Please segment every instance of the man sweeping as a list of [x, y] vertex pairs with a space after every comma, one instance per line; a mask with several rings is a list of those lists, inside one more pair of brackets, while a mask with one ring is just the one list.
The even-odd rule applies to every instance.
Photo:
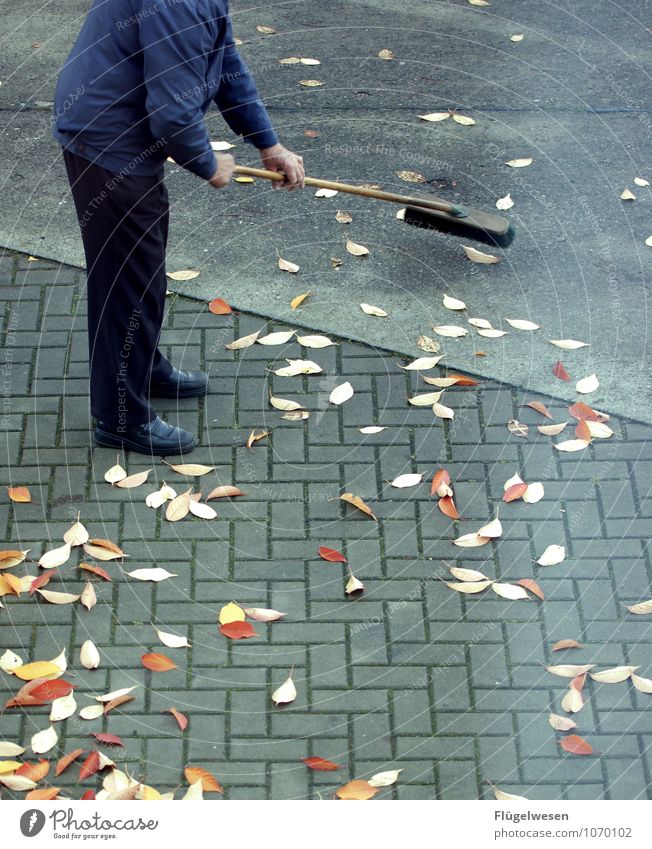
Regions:
[[304, 186], [303, 159], [281, 145], [248, 69], [235, 47], [227, 0], [94, 0], [77, 40], [61, 72], [56, 86], [54, 136], [61, 144], [86, 256], [91, 412], [96, 420], [95, 439], [98, 444], [158, 455], [184, 454], [196, 446], [192, 434], [162, 420], [151, 406], [150, 398], [182, 398], [206, 395], [209, 377], [201, 371], [181, 371], [172, 366], [158, 349], [166, 289], [165, 258], [169, 211], [163, 164], [168, 156], [218, 190], [229, 183], [234, 169], [233, 156], [213, 152], [203, 118], [209, 106], [214, 102], [233, 131], [258, 149], [265, 168], [286, 175], [279, 184], [289, 189]]

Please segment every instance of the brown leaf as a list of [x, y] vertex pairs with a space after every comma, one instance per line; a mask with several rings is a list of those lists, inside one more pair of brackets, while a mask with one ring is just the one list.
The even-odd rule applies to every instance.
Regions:
[[101, 567], [83, 563], [80, 563], [79, 566], [80, 569], [87, 571], [100, 577], [104, 580], [110, 582], [112, 581], [112, 579], [106, 570]]
[[562, 361], [557, 361], [554, 365], [552, 371], [554, 376], [561, 380], [566, 381], [570, 381], [570, 377], [568, 373], [561, 362]]
[[548, 409], [542, 402], [537, 401], [528, 402], [525, 406], [527, 406], [542, 414], [545, 417], [552, 420], [553, 417]]
[[588, 442], [592, 442], [592, 435], [588, 423], [586, 419], [580, 419], [575, 429], [575, 434], [577, 438]]
[[270, 434], [270, 431], [264, 431], [257, 435], [255, 429], [253, 429], [250, 434], [247, 440], [246, 445], [247, 448], [251, 448], [257, 441], [261, 440]]
[[600, 417], [596, 411], [583, 402], [577, 402], [568, 408], [570, 415], [574, 418], [578, 420], [600, 421]]
[[105, 716], [113, 710], [118, 707], [133, 700], [136, 697], [126, 694], [124, 694], [104, 704], [104, 714]]
[[340, 496], [340, 499], [346, 501], [371, 518], [377, 521], [376, 517], [369, 506], [362, 500], [360, 496], [353, 495], [352, 493], [345, 493]]
[[177, 665], [168, 657], [160, 653], [147, 653], [141, 656], [141, 663], [144, 668], [156, 672], [170, 671], [171, 670], [177, 668]]
[[460, 516], [452, 497], [450, 496], [444, 496], [438, 500], [438, 507], [443, 514], [452, 519], [459, 519]]
[[341, 766], [329, 760], [327, 760], [318, 756], [312, 756], [314, 757], [303, 758], [302, 762], [310, 769], [318, 771], [333, 771], [341, 769]]
[[348, 562], [344, 555], [340, 552], [336, 550], [325, 546], [321, 546], [318, 551], [319, 556], [323, 559], [332, 562], [344, 563]]
[[564, 639], [554, 643], [552, 647], [552, 651], [558, 651], [564, 649], [581, 649], [584, 647], [575, 640], [571, 639]]
[[244, 639], [259, 636], [250, 623], [245, 621], [233, 621], [219, 626], [220, 633], [229, 638], [235, 640]]
[[224, 795], [224, 789], [218, 782], [214, 775], [203, 768], [191, 766], [187, 766], [184, 771], [184, 775], [189, 784], [193, 784], [198, 781], [201, 781], [203, 792], [216, 792]]
[[544, 593], [537, 582], [532, 579], [525, 578], [523, 579], [518, 579], [515, 583], [525, 588], [531, 592], [543, 601], [545, 598]]
[[32, 582], [30, 586], [29, 594], [30, 596], [37, 590], [47, 585], [51, 579], [53, 575], [55, 575], [57, 571], [56, 569], [51, 569], [53, 570], [48, 570], [42, 573], [36, 578]]
[[231, 306], [227, 302], [220, 298], [215, 298], [210, 302], [208, 306], [209, 310], [212, 314], [219, 315], [224, 315], [233, 313]]
[[188, 717], [177, 709], [173, 707], [162, 710], [165, 713], [170, 713], [174, 717], [178, 724], [181, 731], [185, 731], [188, 725]]
[[14, 566], [18, 565], [24, 561], [29, 550], [22, 551], [14, 550], [4, 550], [0, 552], [0, 570], [12, 568]]
[[572, 754], [579, 755], [591, 755], [594, 751], [591, 745], [585, 740], [577, 734], [571, 734], [559, 741], [560, 746], [566, 751]]
[[7, 487], [7, 492], [11, 501], [18, 503], [28, 503], [32, 501], [32, 497], [28, 488], [24, 486], [19, 486], [15, 487]]
[[109, 746], [124, 747], [124, 743], [120, 737], [116, 735], [102, 732], [91, 732], [88, 736], [93, 738], [102, 745]]
[[378, 788], [375, 788], [366, 781], [362, 780], [353, 780], [336, 790], [336, 795], [339, 799], [346, 800], [369, 800], [378, 792]]
[[68, 766], [84, 753], [84, 749], [76, 749], [66, 754], [59, 759], [56, 765], [55, 772], [55, 776], [59, 776], [61, 774], [68, 768]]

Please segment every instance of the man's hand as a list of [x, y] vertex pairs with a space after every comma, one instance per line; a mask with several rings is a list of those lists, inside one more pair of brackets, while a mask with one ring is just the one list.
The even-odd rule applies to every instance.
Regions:
[[304, 187], [305, 174], [302, 157], [292, 152], [279, 143], [269, 148], [260, 149], [261, 160], [265, 168], [271, 171], [285, 174], [285, 180], [273, 182], [273, 189], [284, 188], [291, 189]]
[[229, 154], [223, 153], [215, 156], [216, 164], [216, 169], [213, 175], [208, 181], [214, 188], [218, 189], [224, 187], [229, 183], [234, 172], [235, 164], [234, 157]]

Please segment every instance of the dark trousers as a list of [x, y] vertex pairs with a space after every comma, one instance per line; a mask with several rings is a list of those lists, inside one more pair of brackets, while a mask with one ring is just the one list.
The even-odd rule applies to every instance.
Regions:
[[97, 420], [120, 426], [146, 423], [156, 416], [148, 401], [149, 382], [157, 383], [169, 377], [172, 367], [157, 348], [163, 319], [166, 287], [165, 256], [168, 230], [169, 206], [163, 171], [153, 177], [113, 173], [64, 149], [64, 158], [81, 232], [86, 257], [91, 413]]

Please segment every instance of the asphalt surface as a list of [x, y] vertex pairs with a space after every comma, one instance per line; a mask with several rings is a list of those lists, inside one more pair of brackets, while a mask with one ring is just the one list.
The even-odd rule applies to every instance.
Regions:
[[[413, 2], [404, 11], [392, 2], [287, 2], [260, 9], [238, 1], [233, 8], [235, 30], [284, 142], [303, 153], [309, 174], [345, 181], [378, 183], [388, 190], [430, 192], [493, 211], [496, 200], [510, 192], [515, 204], [506, 214], [518, 229], [517, 239], [496, 265], [471, 264], [460, 247], [466, 240], [415, 230], [396, 221], [394, 206], [342, 196], [315, 199], [314, 192], [273, 193], [267, 184], [235, 185], [218, 194], [178, 167], [170, 167], [169, 186], [174, 207], [169, 266], [201, 268], [200, 278], [170, 287], [203, 300], [221, 296], [237, 307], [411, 355], [419, 354], [414, 341], [435, 324], [469, 324], [441, 306], [444, 292], [466, 301], [469, 316], [486, 318], [509, 334], [501, 338], [439, 339], [449, 366], [565, 399], [576, 399], [575, 380], [596, 372], [601, 387], [586, 398], [593, 406], [652, 422], [648, 335], [650, 247], [650, 188], [634, 185], [635, 176], [652, 180], [649, 159], [651, 110], [648, 60], [652, 6], [649, 2], [495, 2], [481, 9], [464, 2]], [[2, 163], [0, 245], [79, 265], [84, 259], [57, 147], [49, 136], [49, 106], [56, 76], [89, 2], [22, 2], [19, 8], [3, 0], [0, 6], [6, 27], [0, 42], [0, 155]], [[416, 115], [452, 108], [475, 119], [475, 126], [421, 121]], [[591, 343], [579, 351], [561, 352], [545, 339], [571, 338]], [[320, 59], [320, 66], [280, 67], [278, 59], [294, 55]], [[512, 330], [504, 318], [528, 319], [542, 325], [537, 332]], [[351, 257], [344, 248], [347, 237], [370, 248], [368, 258]], [[213, 139], [231, 136], [217, 112], [208, 119]], [[419, 187], [396, 177], [401, 169], [419, 172], [428, 183]], [[384, 308], [390, 316], [381, 320], [361, 313], [360, 301]], [[278, 254], [301, 265], [297, 276], [276, 269]], [[550, 369], [560, 357], [573, 380], [557, 381]], [[510, 169], [506, 161], [531, 155], [535, 162], [525, 169]], [[256, 165], [254, 152], [237, 143], [237, 160]], [[312, 296], [294, 313], [288, 301], [308, 289]], [[338, 208], [353, 215], [349, 226], [334, 220]], [[256, 31], [257, 23], [276, 27], [277, 34], [264, 36]], [[322, 87], [302, 88], [300, 79], [320, 79]], [[396, 58], [387, 62], [376, 56], [381, 49], [393, 50]], [[637, 200], [625, 202], [618, 197], [629, 186]], [[335, 269], [331, 257], [343, 259]]]

